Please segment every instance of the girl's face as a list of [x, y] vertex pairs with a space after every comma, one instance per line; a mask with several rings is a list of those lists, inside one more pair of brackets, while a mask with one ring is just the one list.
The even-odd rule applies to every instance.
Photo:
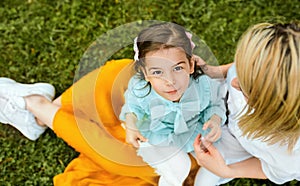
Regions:
[[179, 101], [189, 84], [190, 74], [194, 73], [194, 62], [193, 58], [190, 63], [183, 49], [179, 48], [170, 48], [166, 49], [162, 49], [157, 51], [149, 52], [145, 55], [145, 67], [143, 71], [146, 81], [150, 82], [152, 87], [159, 95], [168, 100], [173, 101]]

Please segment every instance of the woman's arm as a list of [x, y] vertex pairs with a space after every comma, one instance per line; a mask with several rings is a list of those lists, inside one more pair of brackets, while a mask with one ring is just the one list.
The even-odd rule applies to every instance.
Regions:
[[196, 65], [200, 66], [201, 70], [206, 74], [212, 78], [226, 78], [227, 72], [230, 67], [231, 67], [232, 63], [227, 64], [218, 66], [214, 66], [206, 64], [206, 62], [200, 57], [195, 55], [192, 57], [194, 57], [196, 64]]
[[263, 179], [267, 179], [266, 175], [263, 173], [260, 160], [254, 157], [253, 157], [243, 161], [229, 165], [227, 166], [230, 168], [231, 172], [232, 178], [248, 178]]
[[240, 162], [228, 165], [227, 166], [222, 156], [216, 148], [212, 145], [208, 146], [207, 148], [207, 152], [205, 152], [201, 149], [200, 145], [201, 141], [200, 140], [199, 135], [198, 135], [194, 142], [194, 147], [196, 155], [196, 159], [199, 165], [204, 167], [213, 173], [221, 177], [226, 178], [246, 178], [265, 179], [267, 178], [265, 174], [263, 173], [260, 160], [254, 157]]

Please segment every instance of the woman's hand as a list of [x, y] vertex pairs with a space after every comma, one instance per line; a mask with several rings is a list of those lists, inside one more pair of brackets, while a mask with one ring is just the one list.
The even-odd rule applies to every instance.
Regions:
[[199, 56], [195, 55], [193, 55], [192, 59], [194, 60], [195, 64], [195, 65], [200, 67], [202, 71], [203, 72], [208, 75], [207, 73], [208, 67], [207, 63]]
[[194, 142], [194, 148], [196, 156], [197, 163], [201, 166], [205, 167], [207, 169], [220, 177], [228, 178], [230, 174], [230, 168], [226, 165], [225, 161], [222, 156], [216, 148], [212, 145], [206, 147], [207, 151], [204, 151], [201, 147], [201, 135], [199, 134], [196, 138]]
[[194, 145], [194, 149], [196, 156], [197, 163], [216, 175], [220, 177], [227, 178], [246, 178], [263, 179], [267, 179], [267, 178], [262, 169], [262, 167], [261, 163], [259, 159], [255, 157], [251, 157], [242, 161], [227, 165], [226, 164], [224, 159], [218, 150], [212, 145], [203, 147], [201, 140], [201, 136], [200, 134], [195, 138]]
[[209, 127], [210, 131], [204, 138], [206, 141], [210, 142], [214, 142], [218, 140], [221, 136], [222, 131], [221, 130], [221, 118], [219, 116], [215, 115], [214, 115], [204, 124], [202, 129], [204, 130], [208, 130]]
[[230, 67], [231, 67], [232, 63], [227, 64], [223, 65], [217, 66], [208, 65], [202, 58], [196, 55], [193, 55], [193, 59], [195, 60], [195, 64], [198, 66], [200, 66], [201, 70], [207, 75], [212, 78], [226, 78], [227, 72]]

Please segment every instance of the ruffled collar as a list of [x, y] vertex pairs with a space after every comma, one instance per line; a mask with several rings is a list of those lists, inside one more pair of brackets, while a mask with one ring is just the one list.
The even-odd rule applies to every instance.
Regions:
[[151, 99], [149, 103], [150, 107], [151, 119], [150, 130], [154, 132], [159, 131], [165, 128], [166, 126], [161, 124], [162, 121], [164, 121], [165, 117], [170, 114], [175, 114], [174, 121], [173, 120], [174, 126], [173, 130], [175, 134], [179, 134], [187, 132], [191, 126], [187, 122], [195, 117], [199, 116], [200, 112], [204, 110], [209, 104], [210, 96], [210, 90], [209, 83], [207, 80], [203, 83], [198, 84], [205, 79], [200, 77], [198, 80], [190, 79], [190, 83], [188, 88], [181, 98], [179, 102], [173, 102], [165, 99], [159, 95], [152, 89], [151, 94], [156, 94], [155, 96], [151, 96], [150, 95]]

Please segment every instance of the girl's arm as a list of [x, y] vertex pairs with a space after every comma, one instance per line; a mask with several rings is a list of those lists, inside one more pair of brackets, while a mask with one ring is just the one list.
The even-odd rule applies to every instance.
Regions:
[[200, 67], [204, 73], [212, 78], [226, 78], [227, 72], [230, 67], [231, 67], [232, 63], [227, 64], [223, 65], [217, 66], [208, 65], [201, 57], [195, 55], [192, 57], [194, 57], [196, 64], [196, 65], [200, 66]]
[[260, 160], [256, 158], [253, 157], [243, 161], [236, 163], [228, 165], [227, 166], [222, 156], [216, 148], [212, 145], [208, 146], [206, 152], [203, 151], [200, 146], [201, 142], [200, 140], [200, 136], [198, 135], [194, 142], [194, 147], [196, 155], [196, 159], [198, 163], [199, 164], [218, 176], [225, 178], [248, 178], [261, 179], [265, 179], [267, 178], [262, 169]]
[[125, 116], [126, 135], [126, 142], [133, 145], [134, 147], [138, 148], [139, 146], [139, 145], [138, 141], [142, 141], [144, 142], [148, 140], [143, 136], [140, 133], [136, 125], [137, 119], [136, 115], [133, 113], [127, 113]]

